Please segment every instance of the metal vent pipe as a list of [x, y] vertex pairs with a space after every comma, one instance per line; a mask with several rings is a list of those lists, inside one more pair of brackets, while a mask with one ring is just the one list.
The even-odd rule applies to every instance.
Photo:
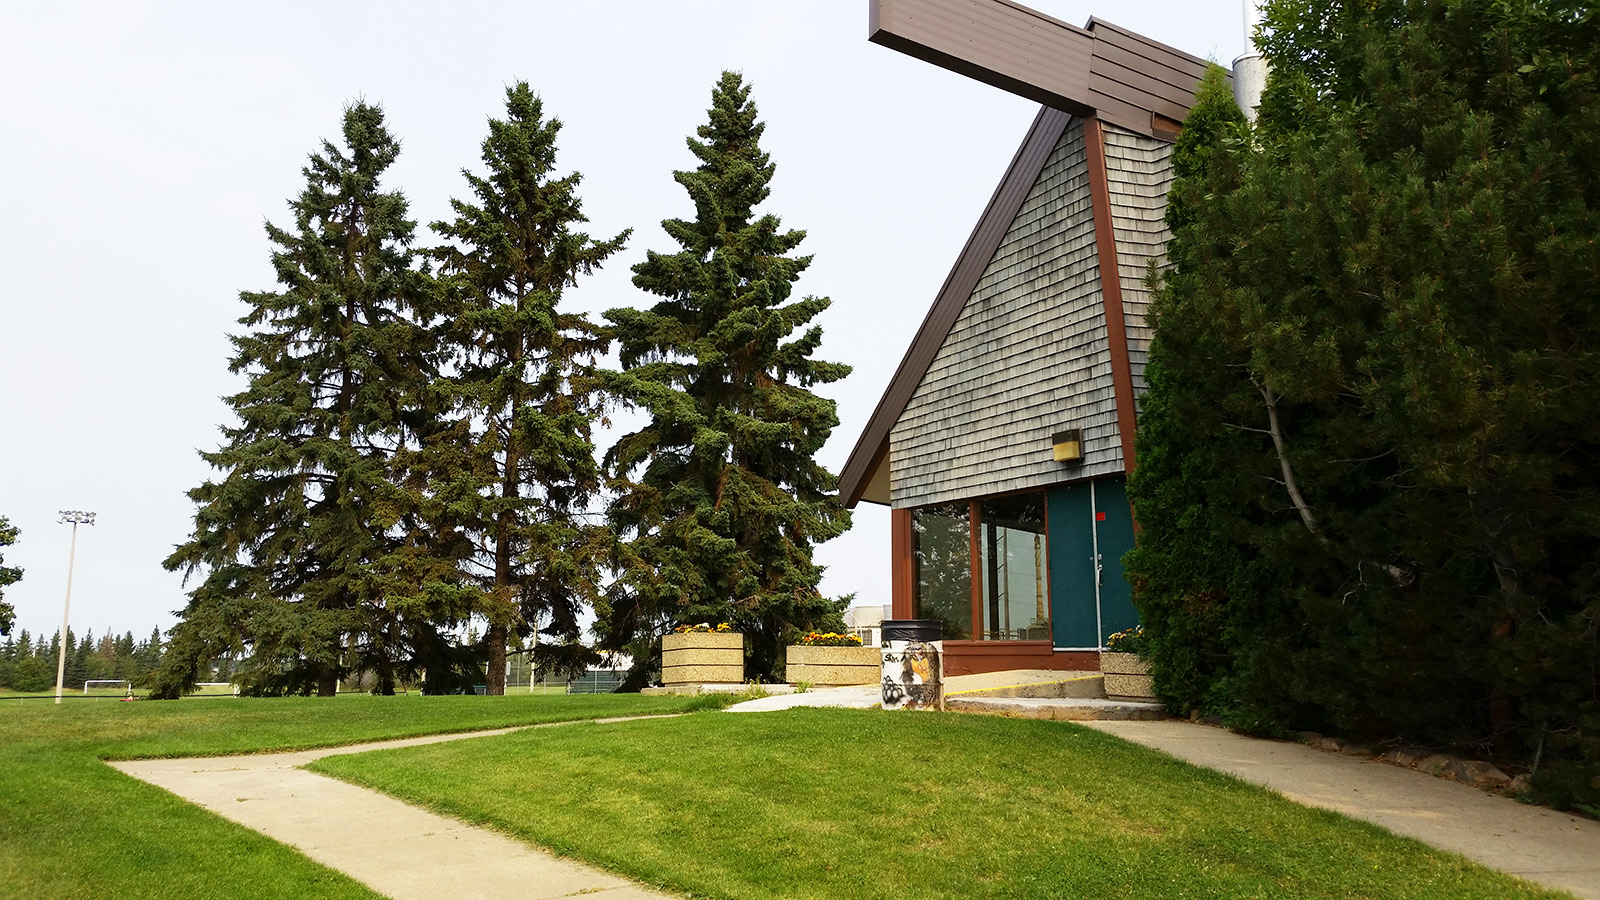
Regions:
[[1257, 0], [1243, 0], [1245, 52], [1233, 61], [1232, 72], [1234, 96], [1236, 103], [1250, 121], [1255, 120], [1267, 78], [1268, 66], [1261, 54], [1254, 49], [1253, 35], [1261, 20]]

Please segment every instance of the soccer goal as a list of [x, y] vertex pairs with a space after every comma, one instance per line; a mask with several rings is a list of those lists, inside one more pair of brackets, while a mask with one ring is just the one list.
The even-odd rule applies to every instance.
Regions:
[[124, 695], [131, 695], [132, 691], [131, 682], [124, 680], [85, 680], [84, 685], [83, 692], [86, 697], [91, 693], [91, 686], [101, 685], [102, 686], [114, 686], [119, 685], [123, 686], [123, 691]]
[[239, 686], [230, 682], [197, 682], [195, 686], [196, 690], [191, 696], [229, 696], [238, 697], [240, 692]]

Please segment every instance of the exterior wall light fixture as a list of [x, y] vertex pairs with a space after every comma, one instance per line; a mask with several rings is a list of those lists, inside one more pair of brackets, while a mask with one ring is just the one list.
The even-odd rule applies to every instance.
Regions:
[[1077, 464], [1082, 462], [1083, 456], [1081, 429], [1070, 429], [1053, 434], [1052, 440], [1054, 461], [1066, 464]]

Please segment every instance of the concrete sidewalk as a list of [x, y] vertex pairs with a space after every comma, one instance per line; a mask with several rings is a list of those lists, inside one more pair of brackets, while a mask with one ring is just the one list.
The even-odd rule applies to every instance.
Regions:
[[[324, 756], [500, 734], [521, 729], [504, 729], [298, 752], [221, 758], [123, 761], [111, 765], [286, 844], [396, 900], [433, 900], [438, 897], [534, 900], [582, 895], [609, 900], [667, 900], [670, 895], [648, 890], [615, 875], [554, 856], [494, 832], [433, 814], [384, 795], [296, 768]], [[1171, 721], [1094, 721], [1080, 723], [1276, 791], [1297, 802], [1338, 812], [1463, 855], [1484, 865], [1589, 900], [1600, 900], [1600, 823], [1487, 794], [1475, 788], [1372, 760], [1319, 751], [1303, 745], [1250, 738], [1208, 725]], [[876, 700], [872, 691], [858, 688], [776, 697], [740, 705], [751, 712], [800, 705], [868, 706]], [[374, 820], [385, 823], [382, 839], [370, 837]]]
[[1276, 791], [1296, 802], [1339, 812], [1472, 859], [1488, 867], [1590, 900], [1600, 900], [1600, 822], [1488, 794], [1476, 788], [1374, 760], [1316, 750], [1304, 745], [1245, 737], [1217, 727], [1175, 720], [1158, 721], [1096, 721], [1079, 723]]
[[577, 895], [605, 900], [670, 900], [671, 895], [648, 890], [618, 876], [553, 855], [493, 831], [459, 822], [406, 804], [391, 797], [297, 768], [321, 757], [508, 733], [515, 728], [286, 753], [216, 758], [123, 761], [109, 763], [117, 769], [168, 790], [200, 806], [297, 849], [311, 859], [354, 878], [394, 900], [435, 900], [444, 896], [486, 900], [543, 900]]

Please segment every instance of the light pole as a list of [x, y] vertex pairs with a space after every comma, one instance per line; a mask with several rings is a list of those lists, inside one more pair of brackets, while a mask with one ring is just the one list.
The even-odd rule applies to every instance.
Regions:
[[69, 553], [69, 567], [67, 577], [66, 598], [59, 644], [58, 669], [56, 685], [55, 703], [59, 705], [62, 701], [71, 591], [73, 569], [75, 558], [76, 529], [79, 524], [93, 525], [96, 513], [76, 510], [60, 511], [59, 523], [72, 523], [72, 535]]

